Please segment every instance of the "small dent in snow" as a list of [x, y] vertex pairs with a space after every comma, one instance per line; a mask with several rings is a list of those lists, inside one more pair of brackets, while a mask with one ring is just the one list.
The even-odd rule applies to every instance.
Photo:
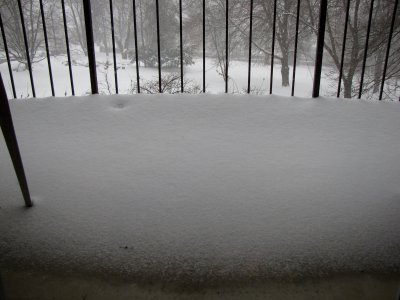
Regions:
[[127, 108], [128, 102], [126, 101], [121, 99], [117, 99], [117, 100], [112, 102], [112, 106], [114, 109], [121, 110], [125, 108], [126, 106]]

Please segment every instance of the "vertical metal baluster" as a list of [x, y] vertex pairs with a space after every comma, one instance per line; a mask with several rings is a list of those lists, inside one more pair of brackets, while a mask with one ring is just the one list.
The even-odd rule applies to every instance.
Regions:
[[205, 30], [206, 32], [205, 25], [205, 0], [203, 0], [203, 26], [203, 47], [203, 93], [207, 92], [206, 91], [206, 80], [205, 59], [206, 43], [206, 39]]
[[0, 24], [3, 42], [5, 52], [6, 56], [9, 73], [10, 77], [13, 95], [14, 98], [17, 98], [15, 87], [11, 63], [9, 55], [9, 49], [8, 51], [7, 41], [3, 24], [2, 18], [0, 12]]
[[85, 24], [86, 35], [87, 45], [87, 51], [89, 64], [89, 68], [92, 94], [98, 94], [98, 85], [96, 67], [95, 50], [93, 34], [92, 19], [91, 5], [90, 0], [83, 0], [83, 5]]
[[29, 190], [21, 157], [16, 136], [14, 128], [10, 109], [9, 104], [1, 74], [0, 75], [0, 125], [8, 150], [10, 154], [16, 175], [19, 182], [20, 188], [23, 195], [26, 207], [32, 207], [33, 204], [31, 199]]
[[53, 97], [55, 96], [54, 87], [53, 77], [52, 73], [52, 69], [51, 65], [49, 48], [48, 41], [46, 25], [44, 11], [43, 5], [43, 1], [41, 0], [39, 0], [40, 6], [41, 16], [42, 20], [44, 37], [45, 43], [46, 53], [48, 66], [49, 76], [51, 88], [52, 95]]
[[320, 85], [322, 69], [323, 57], [324, 44], [325, 34], [326, 19], [327, 13], [327, 0], [321, 0], [320, 3], [319, 24], [317, 44], [316, 51], [316, 60], [314, 72], [314, 77], [312, 97], [319, 97], [320, 91]]
[[135, 48], [135, 54], [136, 68], [137, 86], [137, 92], [140, 93], [140, 85], [139, 66], [138, 52], [137, 33], [137, 28], [136, 9], [136, 2], [137, 1], [133, 0], [133, 12], [134, 30]]
[[229, 24], [228, 20], [229, 16], [229, 0], [226, 0], [226, 42], [226, 50], [226, 63], [225, 86], [225, 93], [228, 93], [228, 89], [229, 73], [228, 71], [229, 67], [229, 43], [228, 39], [229, 33]]
[[371, 0], [369, 14], [367, 32], [365, 44], [363, 60], [361, 77], [359, 90], [358, 99], [360, 99], [362, 95], [362, 92], [364, 79], [366, 64], [368, 49], [369, 40], [371, 27], [372, 19], [373, 14], [374, 0]]
[[113, 60], [114, 70], [115, 88], [116, 94], [118, 94], [118, 86], [117, 67], [116, 55], [115, 42], [114, 23], [113, 11], [113, 7], [112, 0], [109, 0], [110, 12], [111, 29], [112, 39]]
[[341, 84], [343, 73], [343, 68], [345, 53], [345, 48], [347, 36], [348, 23], [350, 6], [350, 1], [352, 0], [347, 0], [346, 12], [345, 19], [343, 42], [342, 46], [341, 59], [340, 69], [338, 86], [337, 95], [337, 97], [340, 97], [341, 88]]
[[297, 0], [297, 5], [296, 24], [295, 40], [294, 55], [293, 71], [292, 80], [292, 87], [291, 96], [294, 96], [295, 84], [296, 69], [297, 61], [298, 40], [299, 23], [300, 15], [300, 0]]
[[183, 39], [182, 16], [182, 0], [179, 0], [179, 10], [180, 28], [180, 63], [181, 81], [181, 93], [185, 92], [184, 91], [184, 87], [183, 68]]
[[159, 2], [160, 1], [156, 0], [156, 10], [157, 28], [157, 42], [158, 60], [158, 66], [159, 84], [159, 93], [162, 93], [162, 85], [161, 66], [161, 62], [160, 43], [160, 31], [159, 12]]
[[21, 0], [18, 0], [18, 6], [20, 15], [22, 31], [23, 31], [23, 36], [25, 48], [26, 56], [28, 67], [30, 79], [31, 86], [32, 92], [33, 97], [35, 98], [36, 96], [34, 84], [32, 69], [29, 52], [29, 48], [28, 43], [26, 31], [25, 24], [22, 7], [21, 2]]
[[74, 85], [72, 69], [71, 57], [70, 53], [69, 42], [68, 32], [67, 23], [66, 17], [65, 6], [64, 0], [61, 0], [62, 8], [63, 21], [65, 38], [66, 43], [67, 57], [68, 62], [69, 74], [70, 80], [71, 92], [74, 97], [75, 94]]
[[253, 0], [251, 0], [250, 3], [250, 15], [249, 34], [249, 46], [248, 73], [248, 84], [247, 93], [250, 93], [251, 87], [251, 67], [252, 49], [252, 40], [253, 14]]
[[382, 100], [384, 86], [387, 69], [388, 61], [390, 53], [390, 50], [393, 33], [395, 22], [398, 5], [398, 0], [396, 0], [394, 6], [394, 7], [391, 24], [389, 36], [387, 47], [386, 55], [385, 60], [383, 73], [381, 85], [380, 89], [379, 100]]
[[270, 94], [272, 94], [273, 86], [273, 74], [274, 60], [275, 44], [276, 26], [276, 18], [277, 4], [277, 0], [274, 0], [273, 19], [273, 29], [272, 46], [271, 61], [270, 80]]

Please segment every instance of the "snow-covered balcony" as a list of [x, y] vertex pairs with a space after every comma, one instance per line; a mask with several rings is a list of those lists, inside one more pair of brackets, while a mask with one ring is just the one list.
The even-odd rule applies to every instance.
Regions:
[[[276, 41], [268, 65], [252, 62], [252, 49], [248, 47], [248, 61], [240, 61], [228, 41], [239, 38], [231, 32], [255, 31], [245, 36], [249, 45], [258, 48], [257, 24], [263, 3], [256, 1], [215, 1], [195, 3], [190, 1], [176, 2], [179, 13], [175, 22], [188, 21], [199, 8], [210, 19], [200, 18], [201, 34], [218, 21], [218, 3], [225, 13], [222, 21], [225, 52], [233, 55], [222, 60], [204, 53], [207, 37], [200, 40], [200, 55], [192, 57], [194, 64], [184, 67], [185, 50], [183, 40], [178, 38], [182, 51], [178, 51], [178, 72], [162, 63], [163, 10], [156, 1], [156, 68], [147, 67], [140, 57], [140, 44], [135, 46], [131, 59], [114, 47], [111, 63], [93, 34], [101, 2], [87, 2], [18, 1], [0, 6], [2, 31], [5, 59], [0, 65], [0, 123], [3, 133], [0, 137], [0, 299], [320, 299], [398, 299], [400, 287], [400, 107], [397, 86], [399, 76], [395, 63], [399, 44], [398, 1], [365, 3], [356, 9], [353, 1], [330, 6], [323, 0], [314, 7], [304, 2], [271, 1], [272, 27]], [[86, 56], [78, 51], [79, 44], [75, 36], [66, 56], [52, 56], [50, 38], [46, 37], [42, 61], [26, 60], [27, 68], [21, 71], [12, 55], [13, 39], [6, 29], [4, 16], [13, 3], [19, 18], [29, 11], [25, 3], [34, 3], [29, 14], [36, 12], [40, 22], [52, 20], [50, 11], [60, 11], [61, 30], [73, 37], [73, 13], [81, 12], [85, 20]], [[323, 64], [323, 59], [336, 60], [332, 48], [333, 32], [343, 30], [349, 25], [352, 36], [355, 9], [364, 11], [368, 12], [360, 19], [368, 28], [354, 77], [350, 80], [345, 34], [340, 35], [338, 73], [332, 76], [336, 62]], [[309, 8], [318, 9], [313, 23], [317, 29], [313, 60], [309, 65], [297, 44], [303, 37], [300, 12]], [[284, 16], [292, 18], [293, 41], [290, 85], [286, 85], [283, 49], [279, 42]], [[381, 45], [368, 55], [368, 39], [378, 41], [375, 18], [390, 8], [390, 16], [379, 29], [387, 33]], [[132, 8], [132, 36], [140, 38], [145, 16], [139, 17], [145, 2], [137, 0]], [[376, 91], [373, 78], [376, 67], [370, 64], [380, 50], [382, 54], [381, 80]], [[122, 0], [105, 1], [118, 22]], [[345, 15], [343, 27], [332, 28], [331, 12]], [[25, 25], [21, 33], [26, 46], [33, 27]], [[239, 15], [249, 16], [248, 27], [238, 27]], [[110, 26], [112, 45], [117, 45], [114, 26]], [[332, 98], [332, 90], [334, 95], [353, 96], [362, 99]], [[283, 72], [273, 72], [278, 60]], [[268, 84], [264, 85], [263, 72], [268, 73]], [[248, 6], [249, 12], [237, 10]], [[308, 42], [315, 42], [310, 34]]]

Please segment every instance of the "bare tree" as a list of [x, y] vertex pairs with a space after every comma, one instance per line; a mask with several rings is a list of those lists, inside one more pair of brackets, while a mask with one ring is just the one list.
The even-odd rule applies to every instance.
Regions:
[[122, 55], [123, 60], [128, 58], [128, 52], [130, 48], [133, 43], [133, 36], [132, 32], [133, 24], [133, 12], [132, 1], [128, 0], [115, 0], [114, 3], [114, 14], [115, 32], [116, 48]]
[[[359, 80], [356, 80], [361, 68], [363, 60], [370, 1], [364, 0], [353, 0], [351, 3], [348, 25], [348, 37], [346, 43], [345, 63], [343, 73], [343, 79], [344, 97], [349, 98], [356, 95], [359, 88]], [[388, 38], [388, 30], [391, 20], [390, 16], [392, 15], [394, 1], [390, 0], [377, 0], [374, 9], [373, 22], [369, 39], [367, 57], [367, 65], [363, 90], [365, 95], [370, 91], [377, 92], [382, 79], [382, 65]], [[327, 34], [325, 42], [325, 49], [330, 59], [326, 62], [335, 68], [337, 72], [331, 72], [327, 75], [332, 79], [337, 78], [341, 62], [341, 52], [343, 40], [343, 23], [346, 6], [346, 0], [335, 0], [329, 2], [327, 21], [326, 26]], [[308, 26], [317, 34], [316, 22], [315, 18], [316, 14], [311, 12], [316, 9], [311, 0], [307, 0], [307, 5], [310, 12], [308, 16]], [[399, 74], [399, 66], [390, 68], [387, 79]], [[398, 51], [391, 51], [392, 58], [396, 61], [400, 60]], [[396, 23], [396, 32], [398, 31], [400, 23]], [[394, 42], [398, 44], [396, 36]]]
[[[274, 59], [278, 60], [281, 65], [281, 70], [282, 86], [289, 86], [289, 65], [292, 55], [292, 48], [294, 47], [295, 25], [296, 17], [297, 1], [289, 0], [277, 0], [276, 14], [275, 33], [276, 46], [274, 55]], [[265, 59], [268, 63], [272, 54], [271, 48], [273, 35], [274, 21], [274, 0], [255, 0], [253, 8], [253, 38], [252, 42], [254, 50], [263, 55]], [[241, 1], [230, 17], [233, 25], [242, 35], [243, 42], [248, 43], [249, 28], [250, 6], [248, 1]], [[299, 42], [306, 42], [304, 40]], [[304, 39], [308, 37], [304, 36]]]
[[[228, 56], [231, 57], [234, 52], [242, 42], [239, 30], [231, 24], [231, 17], [228, 21], [231, 26], [228, 31], [228, 48], [226, 48], [226, 21], [225, 17], [226, 13], [226, 0], [216, 0], [210, 2], [207, 7], [206, 16], [207, 28], [209, 31], [208, 39], [212, 46], [211, 55], [215, 56], [217, 71], [222, 77], [225, 82], [229, 81], [229, 77], [227, 73], [227, 67], [226, 56], [228, 50]], [[230, 16], [236, 9], [240, 1], [235, 0], [229, 2], [228, 13]]]
[[[25, 47], [19, 11], [16, 1], [12, 1], [2, 0], [0, 6], [2, 12], [3, 22], [7, 36], [7, 39], [10, 57], [13, 60], [17, 61], [23, 65], [23, 69], [26, 69], [28, 64], [27, 60]], [[42, 26], [40, 12], [37, 1], [29, 0], [22, 0], [21, 3], [25, 21], [25, 27], [27, 36], [28, 48], [31, 61], [32, 64], [39, 62], [45, 58], [39, 50], [43, 47], [44, 41], [41, 26]]]
[[83, 9], [82, 0], [68, 0], [66, 3], [69, 9], [68, 20], [68, 27], [70, 31], [71, 39], [71, 43], [79, 45], [86, 57], [87, 55], [87, 50], [85, 30], [85, 25]]

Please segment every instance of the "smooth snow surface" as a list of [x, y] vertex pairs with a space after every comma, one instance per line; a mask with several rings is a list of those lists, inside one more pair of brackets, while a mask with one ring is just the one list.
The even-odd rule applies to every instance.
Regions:
[[400, 104], [392, 103], [322, 99], [218, 95], [187, 96], [148, 95], [144, 96], [98, 96], [17, 100], [10, 103], [29, 183], [35, 206], [31, 209], [25, 209], [2, 135], [0, 141], [0, 260], [3, 265], [37, 266], [50, 269], [55, 266], [73, 271], [111, 272], [125, 276], [171, 280], [183, 278], [198, 280], [332, 274], [339, 272], [400, 272]]

